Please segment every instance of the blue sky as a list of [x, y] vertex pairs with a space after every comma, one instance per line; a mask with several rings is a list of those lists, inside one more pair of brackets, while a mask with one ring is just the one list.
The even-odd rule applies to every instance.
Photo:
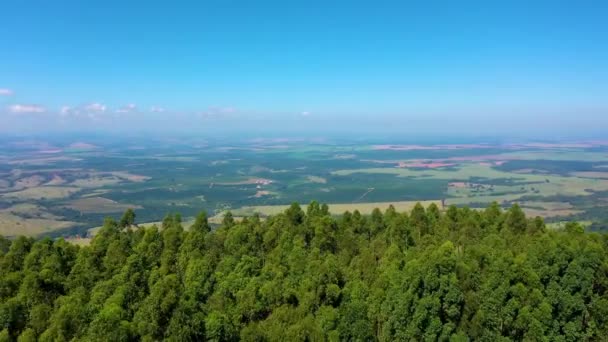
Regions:
[[92, 129], [118, 130], [136, 126], [142, 130], [198, 130], [222, 125], [245, 129], [261, 126], [274, 130], [336, 128], [438, 133], [518, 132], [524, 129], [531, 132], [604, 131], [608, 126], [608, 1], [225, 1], [22, 1], [4, 1], [0, 6], [0, 113], [4, 122], [0, 130], [11, 132]]

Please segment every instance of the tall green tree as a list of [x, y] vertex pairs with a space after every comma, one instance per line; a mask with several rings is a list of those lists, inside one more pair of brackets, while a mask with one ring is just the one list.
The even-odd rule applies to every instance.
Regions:
[[384, 213], [377, 209], [365, 215], [357, 211], [334, 217], [327, 206], [313, 201], [304, 211], [296, 203], [280, 214], [268, 217], [256, 215], [236, 220], [227, 215], [220, 226], [212, 230], [204, 212], [198, 214], [193, 225], [184, 230], [180, 214], [166, 215], [161, 227], [132, 227], [108, 218], [89, 246], [76, 246], [63, 239], [29, 238], [0, 239], [0, 341], [195, 341], [206, 340], [227, 341], [244, 340], [379, 341], [405, 340], [478, 341], [603, 341], [608, 334], [608, 239], [605, 235], [585, 232], [584, 226], [572, 221], [560, 229], [549, 229], [542, 218], [529, 219], [517, 204], [504, 212], [496, 202], [483, 211], [452, 206], [443, 211], [435, 206], [416, 205], [409, 213], [401, 213], [390, 206]]

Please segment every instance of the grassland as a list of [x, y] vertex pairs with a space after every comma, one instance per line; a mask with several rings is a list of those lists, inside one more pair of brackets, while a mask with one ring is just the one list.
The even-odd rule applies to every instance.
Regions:
[[72, 209], [84, 214], [89, 213], [120, 213], [130, 208], [133, 209], [141, 209], [144, 207], [137, 205], [119, 203], [115, 201], [106, 198], [100, 197], [87, 197], [85, 198], [80, 198], [66, 203], [65, 207]]
[[0, 210], [0, 226], [2, 229], [2, 234], [7, 236], [26, 235], [34, 236], [44, 233], [67, 228], [74, 226], [75, 222], [68, 221], [50, 213], [44, 208], [40, 206], [32, 204], [18, 204], [7, 208]]
[[[581, 220], [608, 221], [608, 214], [602, 215], [608, 205], [608, 143], [572, 143], [464, 144], [433, 144], [386, 142], [363, 144], [346, 140], [264, 139], [221, 141], [144, 139], [135, 141], [117, 138], [86, 141], [81, 137], [75, 141], [52, 141], [33, 144], [0, 143], [2, 153], [0, 167], [0, 209], [4, 218], [0, 233], [13, 232], [14, 222], [30, 223], [35, 219], [53, 231], [75, 233], [73, 228], [97, 226], [106, 215], [118, 217], [126, 208], [135, 208], [139, 222], [157, 222], [170, 212], [180, 212], [185, 217], [193, 217], [201, 210], [206, 210], [217, 221], [226, 210], [232, 210], [236, 216], [258, 212], [264, 215], [276, 214], [295, 201], [305, 204], [313, 200], [329, 204], [333, 214], [355, 209], [368, 214], [375, 206], [384, 209], [392, 203], [400, 210], [407, 210], [418, 201], [482, 207], [494, 201], [506, 206], [519, 201], [528, 213], [546, 217], [556, 222], [571, 216]], [[5, 212], [17, 205], [36, 205], [48, 216], [23, 218], [26, 214]], [[96, 146], [82, 150], [73, 146]]]
[[438, 179], [449, 179], [457, 181], [466, 181], [473, 177], [492, 179], [515, 179], [520, 181], [537, 182], [545, 181], [546, 177], [532, 174], [518, 174], [514, 175], [513, 173], [500, 171], [490, 166], [477, 163], [464, 163], [456, 168], [426, 169], [422, 170], [415, 168], [397, 168], [393, 167], [387, 168], [368, 168], [332, 171], [332, 175], [349, 176], [357, 173], [380, 174], [387, 174], [402, 177], [429, 178]]
[[[353, 212], [353, 211], [357, 210], [362, 214], [371, 214], [374, 208], [378, 208], [385, 211], [390, 205], [394, 206], [397, 211], [410, 211], [418, 201], [402, 201], [400, 202], [375, 202], [353, 203], [344, 203], [328, 204], [330, 213], [337, 215], [342, 214], [347, 211]], [[282, 212], [287, 209], [290, 205], [271, 205], [267, 206], [246, 206], [233, 211], [233, 214], [239, 216], [249, 216], [255, 213], [265, 216], [275, 215]], [[425, 207], [433, 203], [441, 208], [441, 200], [432, 200], [430, 201], [419, 201]]]
[[70, 185], [82, 188], [97, 188], [117, 184], [121, 182], [121, 178], [109, 176], [111, 177], [93, 177], [74, 180]]
[[2, 229], [2, 235], [9, 236], [25, 235], [28, 236], [36, 236], [41, 234], [48, 233], [72, 227], [77, 223], [74, 222], [61, 220], [58, 218], [40, 219], [26, 218], [8, 213], [4, 212], [0, 212], [0, 226]]
[[[586, 196], [598, 191], [608, 191], [608, 180], [596, 178], [583, 178], [575, 175], [571, 176], [532, 173], [528, 174], [501, 171], [487, 165], [468, 163], [455, 168], [423, 170], [403, 168], [371, 168], [335, 171], [331, 173], [339, 176], [349, 176], [360, 173], [371, 174], [387, 174], [405, 178], [436, 179], [451, 180], [446, 193], [449, 204], [486, 203], [512, 201], [528, 196]], [[465, 186], [449, 186], [455, 183], [465, 184]], [[478, 183], [469, 181], [473, 179]]]
[[42, 186], [29, 188], [22, 190], [3, 194], [0, 196], [7, 198], [13, 198], [19, 200], [40, 200], [61, 199], [66, 198], [75, 193], [79, 192], [82, 188], [74, 187], [52, 186]]
[[572, 176], [585, 178], [600, 179], [608, 179], [608, 172], [588, 171], [584, 171], [582, 172], [575, 172], [571, 173]]
[[327, 179], [322, 177], [316, 176], [307, 176], [308, 181], [312, 182], [313, 183], [325, 184], [327, 183]]

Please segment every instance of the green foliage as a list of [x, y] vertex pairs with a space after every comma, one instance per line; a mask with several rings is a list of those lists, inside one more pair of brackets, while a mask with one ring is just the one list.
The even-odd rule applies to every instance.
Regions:
[[[191, 231], [195, 231], [205, 233], [209, 232], [211, 230], [209, 225], [207, 216], [206, 212], [203, 211], [198, 214], [193, 224], [190, 228]], [[231, 217], [232, 217], [230, 213], [229, 212], [226, 215], [226, 216], [230, 222]]]
[[108, 218], [90, 246], [78, 247], [61, 240], [19, 238], [12, 240], [0, 239], [0, 341], [158, 341], [311, 340], [318, 341], [420, 340], [463, 341], [596, 341], [608, 336], [608, 237], [594, 233], [585, 233], [581, 225], [569, 222], [562, 231], [549, 231], [541, 218], [528, 219], [516, 204], [504, 213], [496, 203], [482, 211], [451, 207], [442, 212], [437, 206], [417, 206], [409, 213], [399, 213], [391, 206], [384, 213], [376, 209], [367, 217], [356, 211], [332, 218], [327, 207], [314, 201], [304, 210], [296, 203], [281, 214], [262, 220], [256, 215], [237, 222], [228, 212], [219, 228], [212, 230], [203, 211], [186, 231], [179, 215], [168, 215], [159, 227], [136, 228], [128, 211], [118, 223]]
[[136, 215], [133, 209], [129, 208], [125, 212], [122, 217], [119, 224], [120, 227], [123, 228], [129, 227], [135, 224], [135, 219]]

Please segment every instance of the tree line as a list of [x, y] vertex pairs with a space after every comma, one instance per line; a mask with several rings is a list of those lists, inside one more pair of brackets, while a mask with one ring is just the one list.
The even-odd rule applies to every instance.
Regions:
[[327, 205], [312, 202], [304, 209], [295, 203], [281, 214], [263, 219], [257, 215], [237, 220], [228, 212], [220, 226], [212, 230], [203, 211], [190, 227], [184, 227], [180, 215], [167, 215], [159, 227], [136, 227], [134, 211], [127, 211], [119, 221], [108, 218], [89, 246], [80, 247], [62, 239], [0, 238], [0, 341], [330, 341], [350, 340], [355, 341], [596, 341], [608, 337], [608, 236], [585, 231], [578, 223], [568, 223], [563, 231], [547, 230], [542, 218], [528, 218], [517, 204], [505, 211], [495, 203], [484, 210], [450, 207], [443, 212], [433, 203], [427, 209], [418, 204], [409, 212], [398, 212], [391, 206], [385, 212], [375, 209], [370, 216], [351, 211], [337, 217], [330, 215]]

